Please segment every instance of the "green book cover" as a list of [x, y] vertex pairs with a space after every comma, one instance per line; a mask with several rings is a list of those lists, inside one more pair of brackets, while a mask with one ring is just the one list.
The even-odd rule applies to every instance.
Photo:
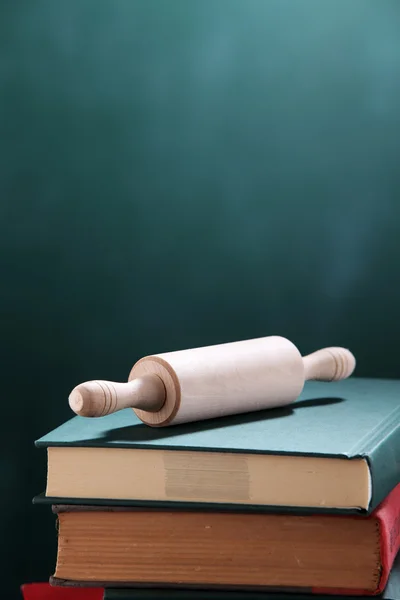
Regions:
[[[119, 448], [157, 450], [180, 451], [209, 452], [271, 456], [336, 458], [346, 462], [363, 458], [368, 465], [370, 492], [369, 504], [361, 511], [370, 513], [400, 481], [400, 381], [372, 379], [352, 378], [332, 383], [307, 382], [299, 399], [290, 406], [193, 423], [162, 428], [153, 428], [142, 423], [130, 408], [101, 418], [85, 418], [76, 416], [35, 442], [38, 448], [64, 447], [97, 448]], [[61, 498], [48, 498], [49, 502], [59, 502]], [[75, 498], [81, 504], [90, 499]], [[359, 511], [359, 507], [354, 507], [354, 511]]]
[[[195, 589], [142, 588], [139, 587], [135, 588], [106, 588], [104, 592], [104, 600], [200, 600], [332, 600], [336, 596], [327, 596], [316, 594], [300, 594], [296, 593], [235, 591], [209, 589], [205, 590]], [[394, 564], [387, 584], [382, 594], [374, 597], [378, 600], [400, 600], [400, 553]], [[340, 596], [340, 600], [354, 600], [356, 596]], [[371, 596], [357, 596], [358, 599], [367, 598], [371, 598]]]

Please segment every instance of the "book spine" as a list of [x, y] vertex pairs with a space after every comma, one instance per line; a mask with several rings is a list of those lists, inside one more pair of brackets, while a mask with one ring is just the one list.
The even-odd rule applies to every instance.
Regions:
[[364, 457], [368, 462], [371, 474], [372, 492], [370, 506], [374, 508], [380, 505], [398, 483], [400, 479], [400, 437], [399, 433], [400, 425], [400, 406], [391, 416], [391, 418], [387, 425], [384, 435], [380, 431], [380, 438], [375, 440], [370, 440], [370, 448], [365, 451]]
[[380, 533], [380, 540], [381, 562], [382, 566], [380, 580], [378, 590], [378, 594], [383, 591], [387, 583], [393, 563], [400, 548], [400, 483], [394, 489], [378, 508], [375, 514], [379, 523]]
[[375, 596], [381, 594], [384, 590], [386, 586], [397, 554], [400, 548], [400, 482], [387, 496], [372, 514], [365, 518], [377, 520], [379, 535], [380, 563], [381, 567], [379, 580], [376, 589], [373, 591], [360, 589], [356, 590], [337, 588], [338, 589], [313, 588], [313, 594], [327, 595], [348, 596]]

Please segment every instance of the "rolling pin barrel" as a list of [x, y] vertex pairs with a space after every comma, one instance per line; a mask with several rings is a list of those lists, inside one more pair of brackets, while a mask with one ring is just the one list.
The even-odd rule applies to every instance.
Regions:
[[135, 364], [129, 376], [129, 380], [149, 374], [156, 374], [163, 380], [166, 390], [166, 399], [161, 411], [148, 413], [140, 409], [135, 411], [141, 420], [150, 425], [157, 426], [194, 421], [274, 407], [292, 402], [301, 392], [304, 382], [304, 369], [302, 357], [297, 348], [287, 339], [280, 337], [269, 337], [167, 353], [143, 358]]
[[102, 416], [123, 408], [132, 407], [140, 419], [149, 425], [158, 427], [207, 419], [286, 405], [296, 400], [303, 388], [305, 381], [311, 379], [330, 381], [346, 378], [354, 371], [355, 358], [347, 349], [334, 347], [320, 350], [304, 358], [294, 344], [285, 338], [277, 336], [261, 338], [160, 354], [144, 357], [133, 366], [127, 383], [117, 383], [98, 381], [81, 384], [74, 389], [68, 400], [73, 411], [83, 416]]

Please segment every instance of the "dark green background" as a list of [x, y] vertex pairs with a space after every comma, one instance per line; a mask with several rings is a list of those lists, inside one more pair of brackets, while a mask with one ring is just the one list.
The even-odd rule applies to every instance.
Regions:
[[34, 440], [71, 416], [67, 402], [68, 391], [80, 381], [93, 378], [125, 379], [134, 361], [144, 354], [276, 333], [290, 337], [304, 354], [326, 344], [348, 345], [356, 354], [360, 376], [400, 377], [399, 341], [400, 97], [400, 5], [399, 1], [337, 0], [109, 0], [2, 0], [0, 4], [0, 162], [2, 369], [1, 531], [3, 596], [16, 597], [20, 582], [46, 579], [53, 572], [55, 556], [55, 521], [47, 508], [31, 506], [31, 497], [44, 489], [46, 455], [33, 447]]

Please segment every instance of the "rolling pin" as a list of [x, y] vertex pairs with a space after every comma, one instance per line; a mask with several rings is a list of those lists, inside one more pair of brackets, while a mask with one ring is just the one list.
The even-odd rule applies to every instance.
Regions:
[[69, 397], [69, 405], [76, 414], [86, 417], [101, 417], [125, 408], [132, 408], [142, 422], [154, 427], [167, 426], [282, 406], [293, 402], [300, 395], [306, 380], [335, 381], [349, 377], [354, 370], [356, 362], [352, 353], [345, 348], [335, 347], [321, 349], [303, 358], [296, 346], [286, 338], [277, 335], [253, 339], [165, 353], [143, 357], [134, 364], [127, 382], [119, 383], [99, 380], [83, 383], [74, 388]]

